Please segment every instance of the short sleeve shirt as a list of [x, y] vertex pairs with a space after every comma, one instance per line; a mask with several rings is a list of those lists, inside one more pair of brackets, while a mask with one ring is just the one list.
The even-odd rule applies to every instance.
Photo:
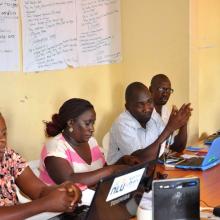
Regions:
[[22, 173], [27, 166], [27, 164], [25, 160], [17, 153], [14, 150], [10, 149], [6, 149], [4, 156], [1, 162], [0, 163], [0, 206], [9, 206], [14, 205], [18, 203], [18, 199], [16, 193], [16, 186], [15, 181], [18, 176]]
[[[162, 123], [160, 122], [164, 123], [164, 126], [166, 126], [169, 120], [171, 112], [166, 105], [163, 105], [161, 111], [161, 116], [159, 115], [155, 109], [154, 109], [152, 113], [152, 117], [159, 123]], [[163, 153], [166, 145], [166, 140], [163, 144], [162, 142], [161, 149], [161, 154]], [[174, 141], [174, 137], [172, 137], [171, 142], [172, 145]], [[178, 133], [176, 132], [173, 134], [175, 135]]]
[[152, 117], [156, 120], [161, 119], [166, 127], [167, 124], [171, 113], [171, 112], [166, 105], [163, 105], [161, 111], [161, 116], [159, 115], [155, 109], [154, 109], [152, 113]]
[[146, 124], [144, 129], [137, 120], [127, 111], [126, 112], [121, 113], [114, 123], [110, 131], [109, 149], [107, 156], [107, 163], [112, 164], [125, 155], [129, 155], [138, 150], [145, 148], [153, 143], [163, 131], [165, 126], [161, 121], [157, 121], [152, 117]]
[[[58, 135], [52, 138], [44, 145], [41, 153], [40, 168], [40, 179], [44, 182], [49, 185], [52, 185], [56, 183], [51, 179], [46, 169], [44, 161], [46, 157], [53, 156], [62, 158], [68, 161], [74, 172], [75, 173], [81, 173], [93, 171], [101, 168], [105, 165], [106, 161], [105, 162], [104, 156], [99, 147], [95, 138], [93, 137], [90, 138], [88, 144], [89, 144], [92, 158], [92, 160], [91, 164], [87, 164], [69, 144], [65, 139], [62, 134], [58, 134]], [[82, 184], [78, 184], [78, 185], [81, 189], [85, 189], [87, 187], [86, 186]]]

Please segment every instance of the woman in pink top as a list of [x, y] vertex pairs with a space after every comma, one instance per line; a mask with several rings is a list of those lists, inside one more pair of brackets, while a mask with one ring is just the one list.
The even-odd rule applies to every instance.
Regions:
[[119, 165], [105, 166], [106, 164], [104, 157], [94, 137], [92, 136], [94, 131], [94, 125], [96, 118], [96, 114], [93, 105], [85, 99], [73, 98], [64, 102], [64, 103], [59, 110], [59, 113], [53, 115], [51, 121], [46, 123], [46, 132], [47, 136], [51, 137], [47, 143], [43, 147], [41, 154], [40, 177], [46, 184], [59, 184], [67, 180], [77, 183], [81, 189], [94, 185], [102, 178], [112, 174], [112, 173], [126, 167], [123, 165]]

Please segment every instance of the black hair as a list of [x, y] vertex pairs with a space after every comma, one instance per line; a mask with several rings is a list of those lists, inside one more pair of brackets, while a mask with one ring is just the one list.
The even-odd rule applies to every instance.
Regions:
[[126, 103], [127, 103], [132, 100], [133, 100], [134, 94], [135, 96], [136, 91], [146, 89], [148, 90], [147, 86], [140, 82], [134, 82], [130, 84], [129, 84], [126, 89], [125, 94], [125, 99]]
[[63, 104], [60, 108], [58, 113], [52, 115], [52, 120], [49, 122], [45, 122], [46, 126], [46, 130], [45, 131], [47, 136], [52, 137], [53, 137], [62, 132], [65, 128], [67, 125], [68, 120], [73, 119], [75, 119], [86, 111], [92, 109], [94, 109], [93, 105], [88, 101], [83, 99], [77, 98], [73, 98], [64, 102]]
[[164, 74], [158, 74], [154, 76], [153, 77], [151, 80], [150, 86], [152, 87], [156, 87], [158, 84], [159, 83], [162, 81], [169, 81], [170, 82], [169, 78]]

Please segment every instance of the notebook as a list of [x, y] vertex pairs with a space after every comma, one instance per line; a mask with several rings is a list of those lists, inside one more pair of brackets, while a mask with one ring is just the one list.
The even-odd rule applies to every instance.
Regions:
[[189, 158], [177, 163], [175, 166], [176, 168], [193, 169], [207, 170], [208, 169], [215, 166], [220, 163], [220, 137], [214, 140], [210, 146], [210, 147], [206, 156], [198, 157], [193, 157]]
[[63, 214], [55, 218], [61, 220], [63, 219], [68, 220], [118, 220], [127, 220], [136, 215], [137, 209], [143, 194], [145, 190], [143, 178], [146, 172], [148, 166], [146, 162], [129, 168], [126, 170], [102, 179], [99, 182], [97, 186], [96, 191], [90, 206], [89, 207], [81, 206], [74, 211], [73, 213], [69, 214]]
[[200, 189], [199, 178], [180, 178], [176, 179], [159, 180], [153, 181], [153, 195], [152, 199], [153, 213], [153, 220], [162, 220], [166, 219], [173, 220], [196, 220], [200, 219]]

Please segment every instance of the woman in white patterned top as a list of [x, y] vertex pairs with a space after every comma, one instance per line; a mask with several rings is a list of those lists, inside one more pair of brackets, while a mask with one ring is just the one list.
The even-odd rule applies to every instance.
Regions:
[[[17, 220], [26, 218], [42, 212], [52, 211], [57, 212], [72, 212], [77, 204], [81, 197], [81, 193], [79, 189], [71, 183], [67, 182], [59, 186], [49, 187], [39, 180], [33, 173], [24, 159], [17, 153], [11, 149], [7, 145], [7, 130], [6, 125], [4, 119], [0, 113], [0, 219], [9, 220]], [[30, 202], [23, 204], [19, 204], [18, 199], [16, 193], [16, 185], [20, 188], [22, 192], [34, 200]]]

